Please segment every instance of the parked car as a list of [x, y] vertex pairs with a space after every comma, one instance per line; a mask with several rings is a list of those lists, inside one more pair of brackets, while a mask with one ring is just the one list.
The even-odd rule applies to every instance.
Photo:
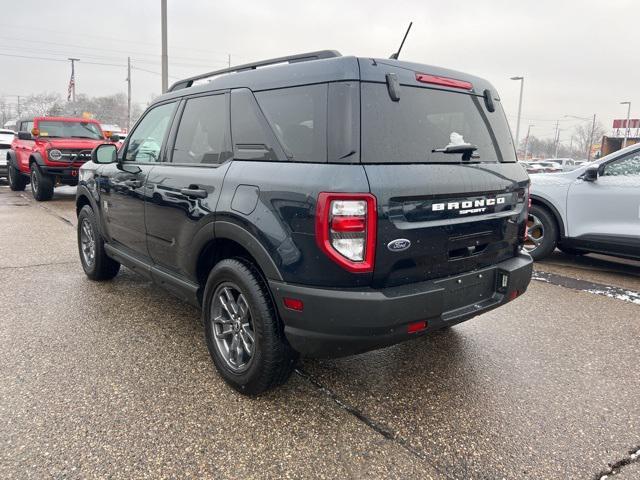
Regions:
[[11, 147], [11, 144], [16, 133], [12, 130], [6, 129], [0, 129], [0, 177], [7, 177], [8, 173], [7, 166], [7, 158], [8, 152]]
[[538, 163], [530, 162], [522, 162], [525, 166], [527, 173], [531, 174], [538, 173], [544, 173], [545, 169], [546, 168]]
[[547, 161], [559, 166], [562, 172], [563, 171], [570, 171], [576, 168], [576, 165], [574, 160], [570, 158], [553, 158], [551, 159], [547, 159]]
[[537, 164], [543, 168], [543, 172], [541, 173], [558, 173], [563, 171], [562, 167], [559, 163], [552, 161], [542, 161]]
[[525, 291], [531, 278], [532, 260], [522, 249], [526, 227], [529, 178], [518, 162], [498, 95], [486, 80], [445, 69], [404, 61], [339, 56], [338, 52], [322, 51], [260, 62], [182, 80], [153, 102], [131, 131], [119, 153], [113, 144], [100, 145], [81, 169], [77, 197], [79, 257], [86, 275], [93, 280], [112, 279], [122, 263], [202, 309], [205, 339], [217, 371], [233, 387], [246, 394], [256, 394], [287, 380], [297, 356], [342, 356], [378, 348], [459, 323], [511, 301]]
[[12, 143], [11, 148], [8, 152], [8, 173], [10, 188], [15, 191], [23, 191], [29, 182], [34, 198], [38, 201], [51, 200], [55, 185], [77, 185], [78, 168], [90, 159], [92, 149], [106, 140], [97, 121], [78, 118], [52, 117], [37, 117], [18, 121], [19, 130]]
[[551, 176], [537, 175], [531, 177], [531, 193], [532, 205], [528, 222], [528, 237], [526, 248], [536, 261], [545, 258], [557, 247], [568, 254], [579, 254], [593, 252], [631, 258], [640, 258], [640, 224], [639, 220], [640, 198], [640, 145], [633, 145], [571, 171]]

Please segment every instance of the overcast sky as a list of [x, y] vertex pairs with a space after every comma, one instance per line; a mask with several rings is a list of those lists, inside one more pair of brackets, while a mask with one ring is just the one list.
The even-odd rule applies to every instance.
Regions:
[[[625, 118], [627, 108], [618, 102], [632, 100], [632, 118], [640, 118], [640, 66], [638, 50], [638, 2], [633, 0], [496, 0], [338, 1], [168, 0], [169, 84], [179, 78], [226, 66], [228, 53], [233, 64], [313, 50], [330, 49], [359, 56], [388, 57], [397, 47], [409, 21], [415, 22], [400, 58], [456, 69], [484, 77], [496, 86], [515, 134], [519, 82], [508, 80], [513, 75], [525, 76], [521, 139], [530, 123], [534, 135], [552, 138], [555, 119], [561, 119], [561, 141], [568, 143], [575, 120], [562, 119], [564, 115], [589, 117], [595, 113], [608, 130], [614, 118]], [[67, 57], [81, 58], [76, 71], [77, 92], [94, 96], [126, 91], [126, 57], [132, 56], [133, 101], [145, 105], [154, 94], [160, 93], [160, 0], [112, 0], [107, 2], [23, 0], [19, 1], [0, 1], [0, 95], [26, 95], [45, 91], [58, 92], [66, 98], [70, 69]]]

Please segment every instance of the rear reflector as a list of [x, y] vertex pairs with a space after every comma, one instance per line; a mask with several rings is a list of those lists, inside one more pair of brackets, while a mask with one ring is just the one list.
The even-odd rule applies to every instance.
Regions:
[[299, 299], [289, 298], [284, 298], [283, 301], [285, 307], [291, 310], [299, 311], [303, 311], [304, 306], [303, 301]]
[[427, 326], [427, 322], [425, 321], [417, 321], [419, 322], [415, 322], [408, 325], [407, 332], [411, 334], [412, 333], [416, 333], [425, 330]]
[[473, 85], [469, 82], [446, 77], [442, 77], [428, 74], [420, 73], [416, 73], [415, 76], [418, 82], [431, 84], [444, 86], [468, 90], [473, 90]]

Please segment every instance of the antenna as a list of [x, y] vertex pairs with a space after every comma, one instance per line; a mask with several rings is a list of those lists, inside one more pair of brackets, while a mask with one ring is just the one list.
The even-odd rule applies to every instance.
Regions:
[[389, 59], [393, 59], [397, 60], [402, 49], [406, 39], [412, 26], [412, 22], [410, 22], [399, 48], [397, 52], [392, 54]]

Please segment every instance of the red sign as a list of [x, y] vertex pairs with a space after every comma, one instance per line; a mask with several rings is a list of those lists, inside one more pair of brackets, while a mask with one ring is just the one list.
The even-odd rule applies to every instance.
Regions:
[[[613, 121], [613, 128], [616, 129], [626, 129], [627, 127], [627, 120], [625, 119], [617, 119]], [[640, 128], [640, 119], [630, 119], [629, 122], [629, 128]]]

